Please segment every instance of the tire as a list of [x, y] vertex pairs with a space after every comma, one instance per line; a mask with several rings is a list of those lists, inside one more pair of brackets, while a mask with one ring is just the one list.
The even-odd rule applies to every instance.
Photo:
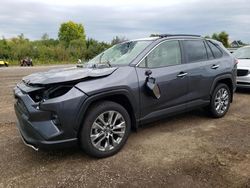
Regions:
[[129, 115], [125, 108], [119, 104], [114, 102], [108, 101], [101, 101], [103, 102], [98, 102], [92, 105], [89, 109], [84, 120], [82, 128], [80, 132], [80, 145], [84, 152], [93, 157], [102, 158], [111, 156], [115, 154], [123, 147], [127, 140], [131, 129], [131, 120]]
[[5, 67], [8, 67], [8, 65], [9, 64], [5, 63]]
[[216, 118], [220, 118], [224, 116], [227, 112], [230, 106], [230, 101], [232, 93], [231, 92], [229, 88], [226, 84], [221, 83], [217, 85], [212, 94], [212, 95], [209, 107], [208, 108], [212, 117]]

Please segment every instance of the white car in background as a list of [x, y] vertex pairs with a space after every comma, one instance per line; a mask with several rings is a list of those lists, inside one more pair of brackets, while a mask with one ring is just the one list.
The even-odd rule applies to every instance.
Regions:
[[238, 59], [237, 74], [237, 87], [242, 88], [250, 88], [250, 46], [247, 46], [240, 48], [233, 53], [234, 56]]

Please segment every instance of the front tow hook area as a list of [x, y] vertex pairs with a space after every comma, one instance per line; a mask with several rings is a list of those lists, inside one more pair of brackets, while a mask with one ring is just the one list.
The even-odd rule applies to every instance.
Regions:
[[21, 134], [20, 132], [20, 134], [21, 138], [24, 144], [29, 147], [36, 151], [40, 151], [38, 150], [40, 149], [26, 142]]

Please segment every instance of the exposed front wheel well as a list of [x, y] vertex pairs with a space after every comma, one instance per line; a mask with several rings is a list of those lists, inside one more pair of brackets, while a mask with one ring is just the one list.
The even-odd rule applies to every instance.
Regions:
[[134, 110], [130, 101], [125, 95], [121, 94], [114, 94], [116, 95], [111, 95], [102, 97], [92, 101], [88, 106], [86, 110], [85, 111], [85, 115], [88, 112], [89, 108], [95, 104], [100, 102], [103, 101], [111, 101], [119, 104], [124, 107], [127, 111], [131, 119], [131, 126], [132, 130], [136, 130], [137, 128], [137, 124]]
[[121, 105], [126, 109], [130, 116], [131, 120], [131, 126], [133, 130], [136, 130], [136, 119], [134, 110], [130, 101], [125, 95], [123, 95], [117, 94], [119, 95], [114, 95], [104, 98], [104, 100], [107, 100], [115, 102]]
[[98, 158], [108, 157], [115, 154], [123, 147], [127, 140], [129, 136], [131, 128], [131, 119], [129, 115], [127, 110], [122, 106], [116, 102], [110, 101], [104, 100], [106, 101], [100, 101], [94, 104], [89, 108], [83, 123], [82, 129], [79, 132], [79, 143], [81, 148], [89, 155]]

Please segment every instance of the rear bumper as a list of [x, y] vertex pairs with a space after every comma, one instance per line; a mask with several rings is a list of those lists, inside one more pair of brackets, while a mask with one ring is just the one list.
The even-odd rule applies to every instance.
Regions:
[[[85, 98], [83, 93], [76, 89], [72, 89], [68, 95], [72, 97], [64, 97], [46, 101], [45, 105], [40, 105], [40, 106], [31, 99], [28, 94], [22, 92], [20, 88], [16, 87], [14, 90], [14, 94], [16, 99], [14, 106], [16, 115], [18, 120], [17, 127], [25, 144], [35, 150], [42, 149], [46, 150], [49, 149], [57, 149], [76, 146], [78, 145], [77, 132], [74, 128], [75, 121], [73, 121], [82, 102]], [[53, 120], [55, 113], [59, 119], [60, 125], [56, 124]], [[71, 93], [74, 92], [74, 95]]]

